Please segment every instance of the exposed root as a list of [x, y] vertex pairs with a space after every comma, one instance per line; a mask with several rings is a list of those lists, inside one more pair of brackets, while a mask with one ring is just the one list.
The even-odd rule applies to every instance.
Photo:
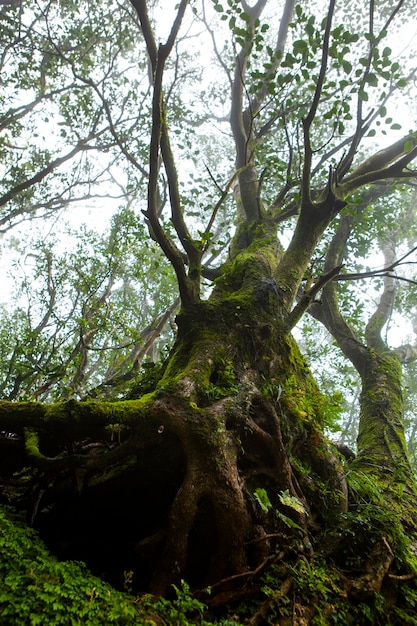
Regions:
[[366, 564], [366, 570], [363, 575], [348, 579], [347, 587], [349, 596], [357, 600], [363, 601], [371, 597], [376, 593], [380, 591], [383, 581], [388, 572], [391, 565], [394, 559], [394, 554], [386, 538], [382, 537], [379, 541], [376, 542]]
[[206, 590], [198, 592], [196, 595], [204, 601], [210, 609], [217, 609], [231, 603], [235, 603], [241, 600], [259, 592], [258, 588], [250, 589], [248, 584], [265, 569], [270, 561], [270, 558], [266, 558], [256, 569], [227, 577], [210, 586], [209, 596]]

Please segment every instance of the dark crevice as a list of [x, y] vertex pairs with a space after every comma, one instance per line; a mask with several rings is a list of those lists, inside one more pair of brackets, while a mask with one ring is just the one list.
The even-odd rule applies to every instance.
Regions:
[[156, 561], [162, 553], [164, 542], [164, 531], [170, 506], [183, 481], [185, 470], [185, 460], [178, 442], [173, 436], [165, 439], [164, 444], [146, 450], [146, 456], [140, 456], [121, 467], [112, 467], [107, 479], [103, 476], [90, 476], [80, 493], [74, 482], [65, 477], [61, 482], [57, 481], [44, 495], [34, 524], [50, 551], [62, 560], [80, 560], [86, 563], [90, 570], [119, 589], [123, 589], [126, 572], [134, 571], [133, 586], [135, 591], [147, 589]]

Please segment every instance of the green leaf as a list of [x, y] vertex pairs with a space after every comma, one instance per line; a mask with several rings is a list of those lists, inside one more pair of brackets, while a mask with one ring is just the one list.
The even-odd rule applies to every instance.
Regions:
[[373, 73], [369, 73], [366, 77], [366, 81], [369, 85], [374, 86], [376, 87], [378, 84], [378, 80], [377, 76]]
[[277, 517], [283, 521], [289, 528], [293, 528], [302, 531], [304, 530], [300, 527], [300, 525], [295, 522], [290, 518], [282, 513], [278, 511], [276, 511], [276, 513]]
[[279, 498], [282, 504], [291, 508], [300, 513], [305, 513], [305, 507], [299, 499], [294, 496], [290, 495], [288, 489], [279, 494]]
[[303, 53], [308, 50], [308, 42], [307, 42], [304, 40], [296, 40], [293, 45], [293, 48], [295, 52], [300, 53], [300, 52]]
[[344, 69], [345, 73], [350, 74], [352, 70], [352, 64], [349, 62], [345, 60], [343, 60], [342, 63], [343, 71]]
[[254, 492], [253, 494], [256, 500], [260, 506], [262, 510], [266, 513], [272, 508], [272, 503], [271, 503], [268, 495], [265, 489], [261, 488], [257, 488]]

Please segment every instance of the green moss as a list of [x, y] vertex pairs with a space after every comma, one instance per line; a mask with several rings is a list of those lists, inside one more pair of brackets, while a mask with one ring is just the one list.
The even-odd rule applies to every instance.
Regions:
[[213, 294], [215, 298], [219, 293], [222, 298], [225, 294], [250, 289], [257, 285], [262, 278], [275, 278], [282, 255], [282, 250], [276, 236], [276, 226], [263, 222], [261, 223], [253, 224], [244, 232], [240, 232], [238, 236], [241, 241], [245, 239], [245, 245], [234, 253], [232, 248], [232, 260], [224, 264], [222, 275], [216, 282], [216, 287]]
[[127, 400], [137, 399], [145, 395], [154, 391], [163, 374], [165, 363], [162, 361], [156, 363], [150, 362], [144, 364], [141, 369], [141, 372], [129, 385], [126, 392], [126, 383], [124, 389], [124, 398]]
[[327, 427], [335, 422], [340, 411], [340, 406], [336, 397], [328, 397], [321, 393], [305, 364], [302, 356], [296, 354], [295, 350], [291, 350], [291, 359], [292, 365], [290, 371], [294, 372], [282, 383], [280, 398], [281, 405], [297, 420], [300, 425], [305, 424], [314, 423], [317, 428]]
[[354, 464], [363, 468], [370, 467], [375, 474], [377, 470], [380, 474], [389, 473], [397, 481], [413, 484], [414, 479], [408, 457], [402, 421], [403, 403], [401, 380], [401, 366], [397, 357], [388, 351], [379, 354], [372, 352], [369, 366], [363, 376], [361, 399], [361, 409], [358, 438], [358, 456]]
[[341, 517], [341, 523], [338, 531], [341, 538], [341, 549], [345, 551], [345, 557], [355, 559], [366, 556], [376, 542], [380, 539], [386, 540], [396, 558], [390, 571], [401, 578], [407, 579], [417, 575], [417, 558], [416, 547], [413, 539], [415, 535], [417, 523], [416, 495], [399, 483], [352, 468], [347, 474], [350, 500], [350, 511]]
[[39, 450], [39, 437], [37, 432], [29, 429], [25, 429], [25, 448], [27, 455], [31, 458], [36, 458], [38, 459], [43, 457]]

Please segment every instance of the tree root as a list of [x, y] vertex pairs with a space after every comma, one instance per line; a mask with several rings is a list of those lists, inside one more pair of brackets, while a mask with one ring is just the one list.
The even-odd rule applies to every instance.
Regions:
[[386, 538], [382, 537], [379, 541], [376, 542], [367, 562], [365, 573], [361, 576], [353, 578], [349, 578], [347, 586], [348, 595], [356, 600], [362, 601], [370, 598], [376, 593], [380, 591], [383, 581], [388, 572], [391, 565], [394, 559], [394, 554]]
[[248, 586], [249, 581], [250, 582], [263, 571], [270, 561], [269, 556], [259, 565], [253, 570], [230, 576], [221, 580], [209, 587], [209, 591], [205, 590], [201, 590], [194, 595], [200, 599], [211, 609], [218, 609], [226, 605], [234, 603], [255, 594], [259, 593], [259, 589], [256, 587], [251, 590]]

